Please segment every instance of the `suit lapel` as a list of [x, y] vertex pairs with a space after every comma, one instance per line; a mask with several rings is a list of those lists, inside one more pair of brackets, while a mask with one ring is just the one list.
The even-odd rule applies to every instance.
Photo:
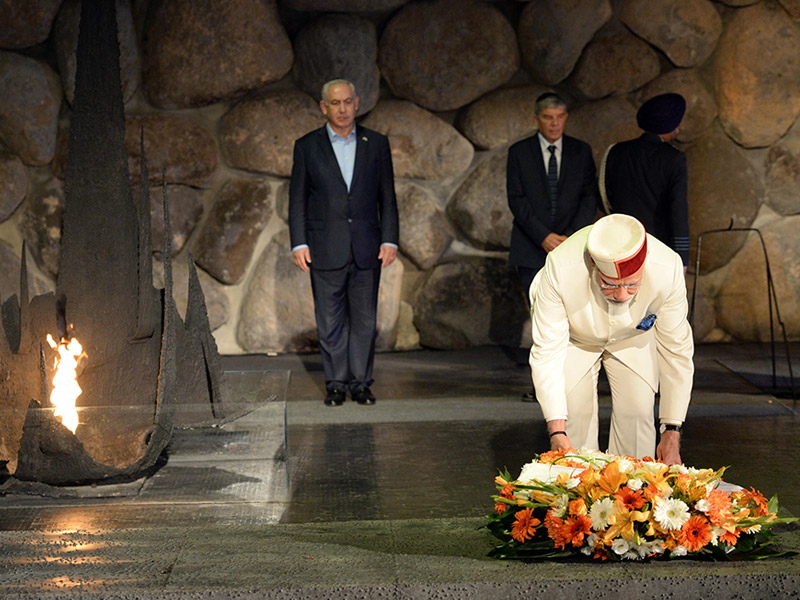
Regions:
[[327, 165], [328, 169], [335, 173], [337, 178], [346, 189], [346, 183], [343, 177], [330, 140], [326, 126], [323, 126], [319, 131], [319, 143], [322, 155]]
[[363, 129], [357, 125], [355, 126], [356, 140], [356, 150], [353, 174], [350, 189], [354, 189], [359, 178], [367, 161], [368, 146], [369, 142], [369, 137]]

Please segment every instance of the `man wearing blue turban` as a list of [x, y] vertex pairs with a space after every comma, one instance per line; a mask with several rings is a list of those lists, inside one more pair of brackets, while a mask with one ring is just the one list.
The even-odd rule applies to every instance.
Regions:
[[686, 156], [670, 144], [677, 136], [686, 108], [685, 99], [678, 93], [667, 93], [650, 98], [640, 108], [637, 114], [637, 123], [644, 132], [639, 138], [616, 144], [608, 149], [601, 165], [600, 176], [600, 190], [606, 212], [632, 215], [645, 226], [646, 230], [679, 254], [686, 269], [689, 258], [689, 239]]

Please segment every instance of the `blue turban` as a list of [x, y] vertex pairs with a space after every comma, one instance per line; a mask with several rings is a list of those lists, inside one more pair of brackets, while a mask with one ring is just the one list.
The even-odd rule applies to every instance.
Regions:
[[686, 108], [686, 100], [678, 93], [665, 93], [649, 99], [641, 106], [637, 113], [637, 123], [640, 128], [648, 132], [658, 134], [665, 134], [674, 131], [679, 125], [683, 118]]

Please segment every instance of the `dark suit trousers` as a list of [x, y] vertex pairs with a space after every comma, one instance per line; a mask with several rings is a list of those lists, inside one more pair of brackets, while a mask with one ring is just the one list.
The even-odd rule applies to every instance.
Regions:
[[327, 389], [354, 389], [372, 384], [373, 361], [376, 333], [377, 300], [381, 267], [373, 269], [358, 269], [352, 258], [344, 268], [332, 270], [315, 269], [312, 262], [310, 271], [318, 335]]

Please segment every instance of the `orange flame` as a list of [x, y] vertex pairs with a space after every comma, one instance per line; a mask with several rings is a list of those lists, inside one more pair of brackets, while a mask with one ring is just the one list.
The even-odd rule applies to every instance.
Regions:
[[78, 360], [83, 354], [82, 346], [75, 337], [69, 340], [63, 339], [58, 345], [49, 333], [46, 340], [52, 348], [57, 350], [59, 356], [55, 359], [54, 366], [56, 371], [53, 381], [53, 389], [50, 396], [50, 402], [55, 408], [54, 415], [61, 418], [62, 424], [74, 433], [79, 423], [76, 407], [76, 399], [83, 392], [77, 382], [77, 372]]

